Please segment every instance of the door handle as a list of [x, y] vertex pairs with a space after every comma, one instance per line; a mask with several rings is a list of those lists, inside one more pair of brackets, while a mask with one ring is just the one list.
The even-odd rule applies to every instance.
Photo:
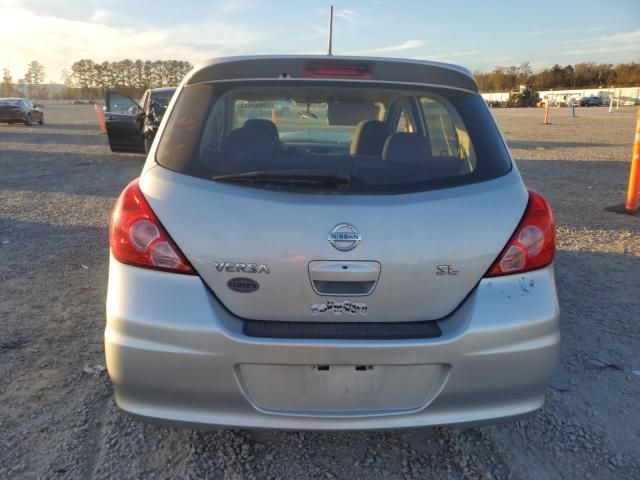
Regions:
[[108, 115], [106, 118], [106, 120], [111, 121], [115, 120], [115, 117], [111, 115]]

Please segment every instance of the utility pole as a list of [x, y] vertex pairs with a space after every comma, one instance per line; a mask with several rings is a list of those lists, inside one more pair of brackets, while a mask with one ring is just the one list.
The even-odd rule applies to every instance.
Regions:
[[329, 30], [329, 35], [328, 52], [328, 56], [332, 56], [332, 42], [333, 22], [333, 5], [331, 5], [330, 8]]

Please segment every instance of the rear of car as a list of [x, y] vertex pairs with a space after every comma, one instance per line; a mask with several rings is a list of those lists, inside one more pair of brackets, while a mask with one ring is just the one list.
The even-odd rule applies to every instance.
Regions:
[[[240, 57], [214, 61], [195, 68], [182, 83], [169, 106], [140, 178], [126, 188], [115, 207], [111, 228], [111, 256], [105, 337], [107, 364], [121, 409], [144, 419], [192, 425], [305, 429], [355, 429], [479, 423], [529, 414], [542, 406], [545, 390], [556, 361], [559, 338], [558, 309], [552, 264], [556, 233], [550, 209], [541, 196], [526, 190], [494, 121], [469, 73], [459, 67], [425, 62], [339, 57]], [[280, 105], [291, 106], [285, 116]]]
[[7, 98], [5, 99], [0, 99], [0, 122], [5, 123], [9, 123], [26, 122], [28, 117], [28, 110], [25, 105], [23, 100], [18, 98]]
[[34, 104], [29, 100], [20, 98], [5, 98], [0, 100], [0, 122], [5, 122], [10, 124], [19, 122], [29, 126], [34, 122], [44, 125], [44, 114], [41, 109], [44, 108], [42, 105]]

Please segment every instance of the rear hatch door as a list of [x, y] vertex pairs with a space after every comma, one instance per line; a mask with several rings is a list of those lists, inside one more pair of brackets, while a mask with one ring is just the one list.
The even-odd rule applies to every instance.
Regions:
[[[157, 166], [147, 171], [141, 181], [141, 188], [160, 220], [215, 296], [233, 313], [245, 319], [289, 321], [352, 321], [385, 322], [418, 321], [440, 319], [453, 311], [477, 285], [513, 233], [526, 207], [528, 195], [515, 169], [500, 178], [467, 186], [403, 195], [328, 195], [284, 192], [252, 188], [191, 177]], [[338, 235], [329, 235], [339, 224]]]

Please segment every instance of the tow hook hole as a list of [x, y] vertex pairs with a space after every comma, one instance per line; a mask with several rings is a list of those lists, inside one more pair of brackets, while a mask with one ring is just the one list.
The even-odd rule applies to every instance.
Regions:
[[347, 265], [343, 265], [342, 268], [343, 270], [347, 270], [348, 268], [348, 266]]
[[330, 367], [329, 365], [319, 365], [315, 368], [319, 371], [329, 371]]
[[373, 366], [367, 365], [359, 365], [354, 367], [356, 371], [361, 371], [372, 370], [373, 368]]

